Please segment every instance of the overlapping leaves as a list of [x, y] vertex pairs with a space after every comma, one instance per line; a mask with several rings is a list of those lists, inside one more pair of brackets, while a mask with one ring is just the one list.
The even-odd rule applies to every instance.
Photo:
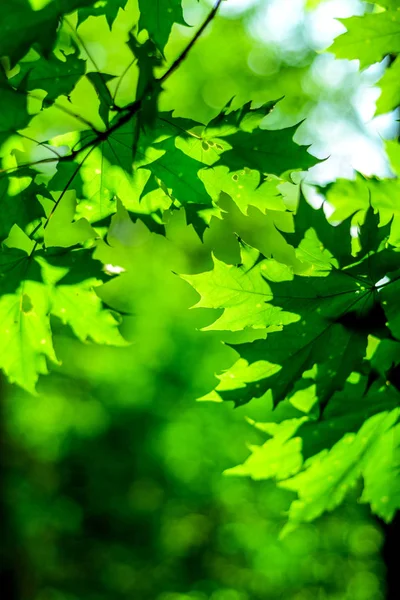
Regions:
[[[231, 390], [222, 394], [226, 398], [241, 404], [272, 389], [275, 404], [285, 399], [299, 386], [316, 385], [316, 398], [324, 405], [336, 390], [341, 388], [350, 373], [361, 368], [366, 349], [368, 334], [375, 332], [382, 336], [389, 336], [398, 328], [394, 316], [386, 328], [386, 320], [393, 312], [392, 304], [396, 293], [400, 256], [396, 249], [385, 245], [389, 232], [387, 227], [377, 228], [377, 216], [369, 209], [359, 235], [360, 249], [356, 257], [351, 254], [350, 222], [335, 228], [328, 224], [322, 210], [317, 211], [304, 205], [304, 199], [294, 220], [295, 234], [285, 234], [290, 241], [297, 241], [296, 254], [303, 267], [297, 273], [286, 264], [279, 264], [275, 259], [265, 259], [256, 251], [244, 247], [242, 264], [235, 267], [214, 260], [214, 272], [186, 277], [201, 295], [200, 306], [224, 309], [224, 313], [212, 327], [218, 329], [238, 330], [244, 327], [265, 328], [266, 338], [234, 347], [250, 365], [262, 360], [272, 374], [235, 392]], [[384, 277], [389, 277], [386, 282], [381, 283]], [[312, 369], [317, 372], [305, 374]]]
[[[294, 523], [314, 518], [326, 510], [337, 506], [362, 474], [367, 482], [363, 497], [383, 518], [390, 519], [399, 506], [400, 484], [396, 474], [396, 461], [385, 466], [393, 480], [386, 494], [379, 487], [373, 464], [380, 444], [387, 444], [387, 439], [394, 440], [393, 452], [398, 455], [397, 410], [400, 400], [396, 370], [400, 345], [400, 324], [397, 305], [400, 259], [398, 248], [389, 243], [391, 222], [381, 227], [379, 214], [370, 206], [360, 214], [351, 215], [335, 227], [328, 222], [322, 208], [315, 210], [302, 197], [290, 232], [283, 234], [289, 244], [293, 246], [296, 260], [287, 262], [265, 257], [255, 248], [243, 245], [241, 265], [229, 265], [214, 258], [213, 271], [185, 277], [201, 296], [198, 306], [224, 310], [221, 316], [208, 328], [233, 331], [249, 328], [258, 331], [255, 341], [233, 345], [240, 357], [231, 369], [221, 375], [219, 384], [209, 399], [232, 400], [237, 407], [257, 398], [263, 399], [267, 412], [277, 406], [276, 413], [268, 413], [272, 422], [261, 426], [271, 437], [262, 447], [254, 447], [248, 460], [231, 472], [258, 478], [276, 477], [285, 486], [298, 492], [300, 499], [293, 504], [289, 516]], [[350, 454], [346, 433], [358, 431]], [[351, 235], [352, 219], [362, 223], [355, 239]], [[374, 429], [382, 424], [382, 441]], [[328, 477], [326, 484], [319, 483], [323, 473]]]
[[[369, 503], [373, 511], [386, 521], [391, 520], [400, 506], [400, 439], [399, 435], [400, 377], [400, 323], [398, 315], [398, 299], [400, 271], [398, 208], [400, 160], [397, 142], [389, 142], [387, 147], [394, 178], [383, 180], [359, 176], [353, 181], [340, 180], [320, 190], [326, 197], [334, 226], [329, 224], [322, 209], [314, 210], [302, 198], [290, 229], [282, 229], [282, 235], [294, 251], [294, 257], [278, 242], [275, 254], [265, 253], [258, 236], [250, 245], [243, 243], [241, 263], [235, 266], [214, 258], [213, 271], [185, 277], [200, 294], [199, 306], [220, 309], [220, 317], [206, 328], [234, 331], [254, 330], [253, 341], [233, 345], [240, 357], [230, 369], [220, 375], [218, 387], [206, 397], [211, 400], [231, 400], [238, 406], [249, 402], [250, 415], [255, 398], [258, 415], [263, 402], [263, 423], [250, 422], [269, 436], [263, 446], [251, 446], [248, 460], [227, 472], [259, 479], [275, 478], [281, 486], [297, 493], [298, 498], [291, 503], [285, 533], [300, 523], [312, 520], [341, 503], [352, 488], [359, 490], [360, 479], [364, 483], [360, 501]], [[358, 59], [363, 69], [390, 55], [391, 63], [380, 82], [382, 92], [377, 104], [377, 114], [393, 111], [399, 105], [398, 56], [400, 48], [399, 8], [397, 0], [381, 1], [376, 12], [342, 20], [348, 31], [337, 38], [330, 50], [339, 58]]]
[[[307, 150], [291, 141], [296, 129], [270, 132], [260, 129], [261, 120], [274, 108], [274, 101], [255, 108], [249, 103], [237, 109], [230, 103], [207, 125], [158, 111], [158, 103], [163, 83], [183, 59], [179, 56], [173, 65], [163, 65], [163, 53], [174, 23], [185, 24], [180, 0], [169, 0], [154, 7], [140, 1], [138, 18], [122, 36], [114, 25], [128, 4], [125, 0], [111, 0], [101, 3], [84, 0], [69, 2], [52, 0], [39, 10], [33, 10], [26, 0], [7, 5], [4, 16], [5, 27], [0, 53], [4, 58], [0, 79], [2, 106], [0, 121], [0, 155], [3, 163], [0, 178], [2, 213], [0, 236], [2, 243], [0, 309], [7, 343], [0, 357], [0, 365], [11, 380], [32, 391], [39, 375], [47, 371], [47, 361], [57, 363], [52, 340], [52, 327], [59, 321], [69, 326], [80, 339], [108, 343], [125, 343], [118, 332], [117, 321], [96, 296], [105, 277], [104, 268], [91, 257], [105, 235], [120, 198], [128, 208], [137, 210], [139, 198], [152, 197], [149, 212], [159, 213], [170, 206], [194, 205], [193, 220], [198, 207], [213, 206], [214, 188], [210, 195], [209, 180], [202, 175], [214, 165], [235, 172], [244, 167], [258, 171], [260, 179], [269, 173], [278, 175], [287, 170], [305, 169], [316, 162]], [[115, 73], [95, 70], [96, 60], [86, 46], [80, 33], [90, 18], [106, 19], [112, 42], [120, 46], [127, 63]], [[119, 103], [119, 90], [132, 69], [136, 72], [136, 90], [126, 102]], [[134, 36], [134, 31], [146, 30], [149, 39], [139, 42]], [[52, 121], [51, 130], [43, 130], [41, 114]], [[255, 135], [260, 147], [249, 150]], [[79, 269], [74, 265], [78, 255], [87, 257], [86, 261], [79, 260]], [[165, 72], [159, 79], [155, 73], [161, 66]]]

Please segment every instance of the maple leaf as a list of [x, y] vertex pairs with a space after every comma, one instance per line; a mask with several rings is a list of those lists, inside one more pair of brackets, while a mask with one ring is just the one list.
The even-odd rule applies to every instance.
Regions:
[[99, 16], [104, 15], [106, 19], [110, 29], [111, 29], [113, 24], [117, 17], [120, 9], [124, 9], [126, 7], [128, 0], [107, 0], [106, 2], [101, 4], [97, 3], [93, 6], [81, 8], [78, 12], [78, 25], [85, 21], [88, 17], [93, 16]]
[[364, 355], [367, 343], [367, 335], [340, 324], [349, 313], [354, 314], [360, 306], [365, 311], [368, 300], [368, 293], [361, 292], [361, 285], [357, 281], [353, 286], [351, 279], [340, 271], [333, 270], [329, 277], [307, 277], [295, 276], [293, 281], [275, 284], [270, 283], [273, 296], [269, 303], [283, 308], [287, 320], [291, 317], [292, 323], [285, 324], [282, 331], [268, 333], [265, 340], [257, 340], [251, 343], [234, 346], [242, 358], [251, 364], [260, 360], [271, 366], [270, 371], [271, 375], [252, 384], [248, 383], [245, 390], [222, 393], [223, 399], [231, 399], [240, 404], [271, 389], [275, 403], [282, 401], [293, 392], [295, 384], [302, 378], [316, 385], [316, 395], [322, 405], [328, 402], [333, 393], [343, 385], [351, 371], [359, 369]]
[[183, 25], [188, 25], [184, 19], [181, 0], [158, 0], [155, 6], [148, 3], [147, 0], [139, 0], [140, 17], [139, 24], [139, 29], [146, 29], [149, 35], [162, 53], [168, 41], [174, 22]]
[[211, 204], [211, 200], [206, 191], [201, 179], [199, 172], [204, 165], [198, 161], [188, 156], [177, 148], [174, 140], [170, 138], [161, 143], [156, 144], [154, 147], [157, 151], [162, 151], [161, 156], [149, 164], [145, 165], [146, 169], [150, 170], [151, 175], [143, 191], [144, 195], [158, 187], [157, 179], [171, 192], [173, 196], [183, 204], [190, 202], [195, 202], [201, 204]]
[[[399, 418], [400, 408], [387, 412], [383, 412], [367, 419], [357, 434], [347, 433], [329, 452], [322, 452], [312, 459], [306, 469], [295, 476], [281, 483], [281, 486], [298, 493], [299, 499], [294, 501], [289, 509], [289, 522], [281, 534], [290, 530], [299, 523], [313, 520], [327, 510], [332, 510], [342, 502], [351, 487], [353, 488], [362, 474], [366, 480], [366, 486], [362, 500], [372, 501], [372, 506], [379, 515], [390, 519], [396, 509], [400, 508], [399, 481], [395, 480], [388, 484], [387, 477], [388, 466], [384, 464], [386, 479], [384, 486], [391, 496], [382, 495], [382, 487], [378, 491], [374, 485], [378, 473], [377, 469], [376, 458], [394, 436], [396, 452], [398, 455], [399, 433], [399, 426], [394, 427]], [[392, 468], [396, 469], [396, 461], [393, 461]]]
[[112, 96], [107, 86], [107, 82], [115, 78], [114, 76], [109, 74], [94, 72], [90, 72], [92, 73], [87, 73], [87, 77], [94, 87], [97, 93], [99, 100], [100, 104], [99, 109], [99, 114], [103, 121], [106, 126], [109, 126], [109, 114], [111, 109], [114, 103]]
[[272, 298], [272, 292], [266, 277], [272, 277], [275, 268], [277, 277], [283, 279], [292, 277], [290, 269], [284, 269], [273, 260], [267, 260], [258, 261], [259, 255], [258, 251], [248, 251], [242, 250], [242, 264], [237, 268], [213, 257], [214, 269], [210, 272], [194, 275], [183, 275], [182, 277], [192, 285], [201, 296], [200, 301], [194, 306], [210, 308], [223, 308], [224, 312], [219, 319], [204, 329], [215, 329], [237, 331], [242, 330], [246, 327], [257, 328], [266, 328], [272, 331], [276, 328], [280, 329], [283, 324], [291, 321], [290, 315], [284, 315], [280, 309], [265, 301]]
[[[201, 163], [215, 168], [226, 164], [230, 170], [240, 170], [245, 166], [262, 172], [279, 174], [295, 165], [296, 159], [305, 168], [319, 161], [291, 141], [295, 128], [270, 132], [258, 128], [263, 118], [276, 105], [276, 101], [271, 101], [255, 109], [248, 103], [234, 111], [227, 112], [230, 104], [206, 126], [188, 119], [176, 118], [171, 114], [160, 113], [153, 129], [146, 128], [144, 134], [140, 134], [137, 149], [139, 156], [144, 156], [143, 166], [151, 171], [152, 175], [143, 191], [144, 194], [156, 188], [158, 179], [183, 205], [189, 202], [201, 204], [211, 203], [201, 182], [208, 176]], [[259, 149], [256, 145], [257, 140], [263, 145]], [[243, 164], [241, 156], [247, 156]]]
[[44, 210], [38, 199], [39, 195], [49, 198], [49, 192], [44, 184], [38, 184], [35, 182], [36, 172], [28, 168], [9, 173], [4, 173], [0, 175], [0, 199], [2, 210], [2, 217], [0, 227], [0, 240], [4, 240], [8, 235], [13, 225], [18, 223], [19, 227], [24, 230], [33, 222], [35, 222], [44, 216]]
[[270, 174], [279, 175], [286, 171], [300, 169], [306, 170], [316, 164], [318, 160], [307, 152], [307, 147], [299, 146], [293, 142], [293, 137], [297, 129], [297, 125], [281, 130], [266, 130], [258, 129], [250, 133], [243, 131], [230, 135], [227, 141], [233, 147], [221, 155], [218, 163], [229, 167], [232, 172], [246, 167]]
[[[40, 10], [33, 10], [28, 0], [14, 0], [3, 7], [2, 17], [3, 21], [3, 32], [0, 42], [0, 56], [9, 56], [12, 67], [25, 55], [32, 45], [36, 43], [45, 56], [49, 54], [56, 41], [58, 24], [61, 17], [74, 11], [79, 8], [94, 4], [96, 0], [59, 0], [50, 2]], [[42, 35], [45, 30], [47, 35]]]
[[9, 80], [11, 85], [15, 88], [20, 88], [20, 94], [22, 85], [24, 91], [30, 91], [39, 89], [46, 91], [46, 105], [48, 106], [55, 102], [62, 95], [68, 96], [82, 76], [86, 73], [86, 61], [80, 58], [76, 47], [75, 52], [70, 54], [63, 54], [63, 60], [52, 54], [47, 57], [39, 56], [37, 60], [22, 62], [20, 64], [20, 71]]
[[367, 345], [367, 337], [373, 330], [380, 336], [387, 336], [384, 313], [389, 320], [389, 328], [398, 335], [398, 328], [393, 299], [397, 292], [397, 273], [399, 256], [395, 249], [384, 247], [391, 227], [378, 227], [379, 219], [371, 207], [367, 212], [359, 233], [360, 248], [357, 257], [351, 255], [350, 221], [336, 228], [328, 223], [322, 211], [310, 208], [302, 198], [295, 218], [295, 233], [283, 234], [291, 241], [297, 243], [296, 254], [300, 261], [310, 265], [302, 272], [292, 275], [285, 264], [274, 263], [275, 273], [268, 271], [268, 261], [248, 267], [244, 258], [244, 266], [234, 267], [214, 262], [214, 271], [187, 278], [202, 296], [199, 306], [224, 309], [224, 313], [213, 327], [233, 330], [245, 327], [265, 327], [267, 337], [234, 347], [250, 366], [260, 361], [265, 365], [264, 374], [236, 389], [232, 387], [220, 392], [221, 397], [242, 404], [271, 390], [275, 404], [293, 394], [298, 381], [304, 386], [314, 384], [316, 397], [324, 408], [334, 393], [344, 385], [350, 373], [361, 368]]
[[[50, 315], [58, 317], [62, 322], [69, 325], [79, 340], [85, 341], [92, 340], [98, 343], [118, 345], [127, 344], [118, 331], [119, 322], [109, 310], [105, 310], [96, 290], [103, 281], [89, 272], [92, 266], [86, 251], [83, 264], [74, 260], [74, 256], [66, 263], [57, 261], [57, 255], [53, 254], [49, 262], [45, 250], [32, 256], [33, 244], [29, 245], [30, 240], [21, 232], [20, 236], [13, 236], [9, 243], [22, 246], [21, 239], [26, 244], [25, 248], [11, 248], [1, 253], [0, 268], [0, 312], [3, 326], [4, 344], [0, 353], [0, 366], [12, 381], [34, 394], [38, 375], [48, 373], [47, 359], [56, 364], [58, 363], [53, 347]], [[70, 241], [75, 244], [76, 238], [74, 231]]]
[[362, 16], [357, 16], [344, 19], [338, 19], [347, 27], [347, 32], [337, 37], [329, 50], [335, 54], [337, 58], [358, 59], [362, 69], [383, 59], [386, 54], [397, 53], [400, 51], [400, 12], [396, 10], [389, 10], [375, 14], [366, 14]]
[[76, 203], [75, 192], [71, 190], [62, 194], [51, 203], [48, 204], [47, 225], [44, 231], [44, 243], [46, 247], [55, 246], [68, 248], [85, 242], [90, 239], [97, 237], [96, 233], [90, 225], [85, 219], [80, 219], [72, 223], [75, 215], [76, 207]]
[[279, 100], [275, 100], [269, 101], [257, 107], [253, 107], [251, 101], [236, 109], [232, 109], [232, 105], [234, 98], [232, 98], [223, 108], [220, 113], [207, 124], [206, 130], [208, 134], [215, 129], [220, 137], [235, 132], [240, 129], [244, 131], [250, 132], [259, 127], [262, 121], [275, 107]]
[[[383, 379], [367, 391], [367, 377], [356, 378], [352, 375], [344, 390], [335, 394], [322, 420], [317, 419], [313, 408], [313, 390], [309, 388], [304, 390], [308, 394], [300, 394], [281, 405], [282, 410], [276, 410], [269, 415], [270, 421], [266, 423], [249, 422], [258, 429], [268, 434], [269, 438], [263, 445], [250, 447], [251, 454], [244, 463], [225, 471], [228, 475], [249, 476], [256, 480], [275, 479], [282, 486], [297, 492], [299, 498], [293, 501], [289, 513], [289, 520], [281, 535], [288, 533], [300, 523], [312, 520], [325, 511], [334, 509], [363, 475], [364, 487], [360, 501], [370, 503], [374, 512], [386, 520], [390, 520], [399, 505], [399, 480], [398, 476], [399, 444], [399, 392], [392, 386], [387, 387]], [[381, 468], [385, 477], [380, 478]]]
[[57, 362], [53, 347], [48, 313], [49, 309], [48, 298], [43, 293], [43, 288], [40, 284], [30, 281], [24, 281], [20, 288], [13, 294], [2, 295], [0, 299], [0, 317], [2, 325], [3, 343], [0, 352], [0, 365], [12, 383], [15, 382], [29, 391], [33, 393], [39, 374], [47, 373], [46, 357], [53, 362]]
[[[334, 211], [330, 217], [332, 222], [339, 222], [354, 216], [351, 220], [353, 225], [358, 226], [362, 223], [363, 218], [370, 205], [378, 212], [380, 218], [379, 222], [382, 227], [390, 223], [390, 241], [393, 245], [397, 245], [397, 241], [400, 237], [400, 213], [397, 200], [400, 189], [400, 182], [399, 178], [381, 179], [375, 177], [367, 178], [357, 173], [355, 180], [348, 180], [340, 179], [319, 190]], [[395, 155], [397, 145], [393, 145], [391, 154]], [[390, 157], [390, 148], [388, 148], [389, 153]]]

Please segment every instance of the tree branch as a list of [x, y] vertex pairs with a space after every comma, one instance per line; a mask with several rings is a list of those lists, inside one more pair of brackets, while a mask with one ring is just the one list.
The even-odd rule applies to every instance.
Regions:
[[159, 83], [163, 83], [167, 79], [169, 78], [185, 59], [204, 31], [212, 21], [216, 15], [223, 0], [217, 0], [217, 1], [214, 7], [208, 15], [198, 31], [188, 45], [183, 51], [179, 57], [173, 63], [162, 77], [157, 80]]
[[[116, 122], [103, 132], [97, 131], [91, 123], [85, 121], [93, 131], [96, 134], [94, 138], [82, 145], [82, 147], [58, 158], [58, 162], [70, 161], [76, 158], [80, 153], [89, 148], [90, 149], [88, 153], [77, 167], [52, 209], [43, 226], [45, 230], [50, 219], [57, 208], [62, 198], [86, 159], [95, 147], [97, 147], [101, 142], [105, 141], [116, 131], [131, 120], [133, 116], [141, 110], [144, 97], [150, 93], [152, 88], [163, 83], [175, 72], [185, 59], [204, 31], [212, 21], [216, 15], [223, 0], [218, 0], [206, 18], [195, 35], [183, 51], [163, 75], [159, 78], [153, 80], [143, 93], [142, 97], [137, 99], [125, 107], [118, 108], [121, 116]], [[57, 161], [57, 159], [47, 158], [28, 165], [20, 165], [19, 168], [44, 163]], [[136, 123], [136, 136], [135, 145], [137, 146], [140, 128], [139, 123]], [[37, 241], [30, 255], [33, 255], [38, 245]], [[0, 173], [4, 173], [10, 171], [10, 169], [2, 169]], [[70, 115], [80, 119], [78, 115], [72, 114]], [[135, 146], [133, 149], [135, 153]]]

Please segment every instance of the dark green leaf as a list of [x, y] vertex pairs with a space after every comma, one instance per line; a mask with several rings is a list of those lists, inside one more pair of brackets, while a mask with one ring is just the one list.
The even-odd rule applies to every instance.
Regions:
[[265, 173], [279, 175], [286, 171], [300, 169], [305, 170], [316, 164], [318, 160], [307, 152], [307, 147], [298, 145], [292, 141], [298, 126], [296, 126], [281, 130], [264, 130], [258, 129], [250, 133], [241, 131], [229, 136], [226, 141], [233, 147], [221, 155], [217, 164], [226, 165], [233, 172], [247, 167]]
[[44, 55], [48, 55], [54, 46], [57, 35], [57, 29], [61, 18], [79, 8], [94, 4], [96, 0], [52, 0], [42, 9], [37, 11], [33, 10], [28, 0], [13, 0], [2, 7], [2, 35], [0, 41], [0, 57], [9, 56], [12, 67], [24, 56], [33, 45], [37, 44], [40, 50]]
[[24, 81], [24, 89], [28, 91], [39, 89], [46, 91], [46, 104], [49, 105], [56, 101], [59, 96], [64, 95], [68, 96], [72, 91], [79, 80], [84, 74], [86, 69], [86, 61], [79, 58], [78, 53], [64, 55], [64, 61], [58, 58], [52, 53], [48, 58], [40, 57], [34, 61], [20, 62], [20, 72], [9, 81], [14, 87], [18, 87]]
[[146, 29], [151, 39], [162, 53], [168, 41], [174, 23], [186, 25], [183, 15], [181, 0], [158, 0], [155, 4], [149, 4], [148, 0], [139, 0], [140, 17], [139, 26], [140, 29]]

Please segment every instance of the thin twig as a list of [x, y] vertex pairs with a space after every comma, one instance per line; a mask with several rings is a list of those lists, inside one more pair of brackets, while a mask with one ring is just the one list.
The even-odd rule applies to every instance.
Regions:
[[[143, 96], [124, 107], [120, 108], [121, 113], [126, 113], [111, 126], [103, 132], [99, 132], [91, 123], [79, 115], [71, 112], [63, 106], [54, 104], [58, 108], [89, 126], [96, 135], [94, 139], [85, 143], [80, 149], [72, 151], [71, 153], [60, 157], [59, 161], [70, 161], [74, 159], [83, 151], [91, 146], [96, 147], [103, 141], [107, 140], [113, 133], [125, 124], [142, 108]], [[153, 80], [157, 84], [165, 82], [175, 71], [185, 59], [201, 35], [217, 14], [219, 7], [223, 0], [218, 0], [195, 35], [185, 49], [161, 78]], [[5, 173], [15, 169], [32, 166], [46, 163], [53, 162], [57, 159], [46, 158], [40, 160], [5, 169], [0, 169], [0, 173]], [[149, 93], [148, 87], [145, 94]], [[20, 92], [22, 90], [15, 90]]]
[[[103, 83], [104, 87], [108, 90], [106, 85], [106, 81], [103, 76], [102, 72], [100, 70], [98, 65], [94, 59], [92, 55], [87, 48], [82, 38], [78, 32], [73, 27], [69, 21], [65, 16], [63, 20], [69, 27], [76, 38], [81, 45], [84, 51], [96, 70], [100, 77]], [[111, 93], [110, 96], [111, 99]]]
[[37, 144], [39, 146], [41, 146], [48, 150], [57, 156], [59, 160], [62, 156], [56, 149], [51, 147], [50, 145], [45, 142], [41, 142], [25, 134], [20, 133], [22, 132], [17, 132], [18, 135], [23, 138], [33, 142]]
[[203, 23], [193, 38], [180, 55], [169, 68], [163, 76], [157, 80], [160, 83], [162, 83], [172, 75], [172, 74], [180, 65], [185, 59], [197, 41], [204, 31], [215, 17], [221, 4], [223, 0], [217, 0], [217, 1], [214, 7], [208, 15]]
[[84, 124], [90, 128], [94, 132], [98, 132], [97, 128], [88, 120], [80, 115], [57, 103], [45, 97], [43, 98], [35, 94], [30, 91], [24, 91], [17, 88], [13, 88], [13, 91], [22, 95], [25, 97], [30, 97], [36, 100], [40, 101], [48, 107], [54, 107], [68, 115]]
[[121, 107], [117, 106], [116, 105], [116, 98], [121, 85], [123, 79], [130, 69], [137, 61], [136, 57], [132, 59], [132, 60], [127, 66], [122, 73], [119, 78], [113, 95], [112, 98], [114, 104], [113, 108], [117, 110], [121, 110]]
[[[69, 187], [81, 168], [84, 163], [94, 149], [95, 146], [93, 146], [82, 160], [77, 166], [73, 173], [68, 180], [61, 193], [57, 200], [56, 200], [43, 225], [43, 232], [48, 226], [51, 218], [54, 214], [62, 199], [68, 190]], [[36, 241], [29, 255], [29, 259], [33, 256], [40, 242]], [[35, 233], [37, 230], [35, 228]]]

